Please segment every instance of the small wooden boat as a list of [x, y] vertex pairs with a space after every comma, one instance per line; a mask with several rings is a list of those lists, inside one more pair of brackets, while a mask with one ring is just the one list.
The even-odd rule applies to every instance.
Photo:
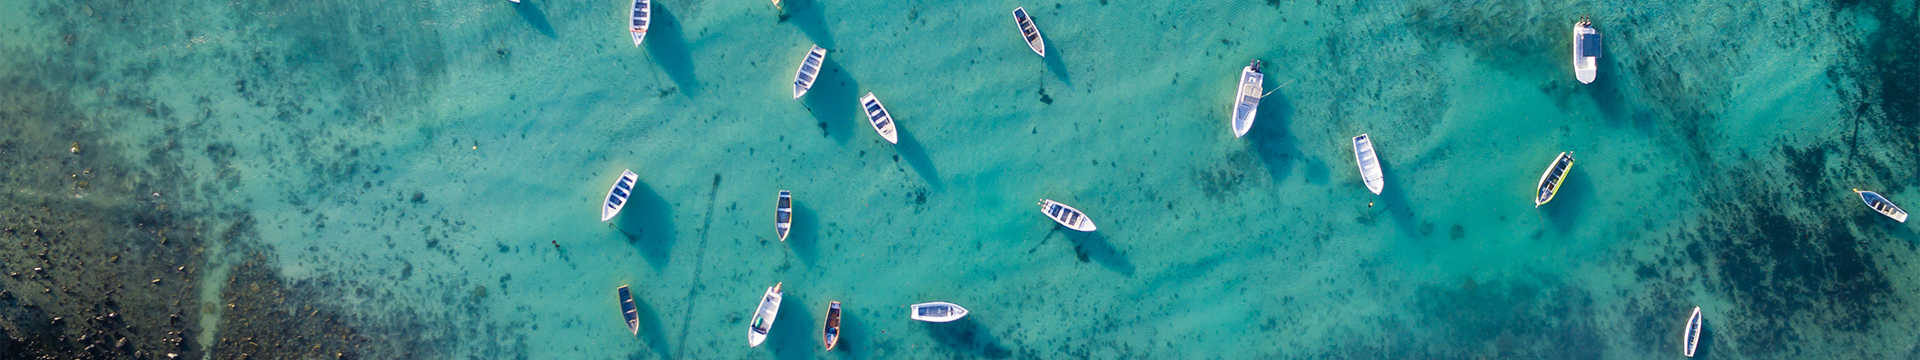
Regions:
[[897, 136], [894, 121], [890, 114], [871, 92], [860, 99], [861, 105], [869, 118], [870, 123], [879, 134], [891, 143], [897, 144]]
[[1702, 327], [1702, 314], [1699, 307], [1695, 307], [1684, 330], [1683, 347], [1684, 355], [1688, 357], [1694, 357]]
[[777, 282], [775, 286], [768, 288], [755, 312], [750, 324], [749, 339], [750, 347], [756, 347], [764, 342], [778, 313], [783, 294], [781, 290], [781, 284]]
[[1230, 123], [1236, 138], [1244, 136], [1250, 129], [1255, 119], [1258, 105], [1264, 96], [1263, 87], [1264, 75], [1260, 70], [1260, 61], [1252, 60], [1248, 66], [1244, 67], [1240, 79], [1240, 85], [1235, 98], [1232, 118]]
[[624, 285], [617, 288], [618, 296], [621, 302], [624, 317], [628, 327], [633, 334], [637, 335], [639, 324], [637, 309], [630, 293], [629, 287]]
[[633, 42], [636, 47], [640, 46], [650, 26], [651, 9], [650, 6], [651, 0], [634, 0], [632, 5], [631, 14], [630, 31]]
[[637, 180], [637, 175], [629, 170], [623, 170], [623, 173], [610, 190], [603, 207], [602, 222], [608, 221], [619, 213], [626, 203], [630, 195], [632, 188]]
[[1378, 161], [1377, 155], [1368, 134], [1362, 134], [1353, 138], [1354, 147], [1360, 172], [1364, 183], [1371, 192], [1376, 195], [1380, 194], [1384, 185], [1384, 177]]
[[1573, 29], [1574, 44], [1572, 55], [1572, 61], [1577, 79], [1584, 84], [1593, 83], [1597, 70], [1597, 60], [1602, 54], [1601, 34], [1591, 27], [1591, 21], [1584, 16], [1576, 24]]
[[823, 333], [826, 350], [832, 350], [839, 339], [840, 331], [841, 303], [837, 301], [831, 301], [828, 309], [826, 324]]
[[1034, 24], [1027, 12], [1023, 7], [1018, 7], [1012, 12], [1023, 39], [1035, 53], [1043, 57], [1045, 56], [1045, 44], [1041, 33]]
[[1097, 230], [1095, 224], [1080, 211], [1070, 206], [1048, 199], [1043, 199], [1038, 201], [1043, 213], [1060, 224], [1074, 230], [1089, 232]]
[[1881, 195], [1871, 191], [1862, 191], [1854, 189], [1855, 192], [1860, 195], [1867, 205], [1874, 210], [1898, 221], [1904, 223], [1908, 216], [1906, 212]]
[[787, 238], [791, 228], [792, 216], [792, 203], [790, 190], [779, 190], [776, 209], [776, 230], [778, 238], [783, 241]]
[[1574, 160], [1572, 151], [1567, 151], [1559, 154], [1542, 175], [1537, 186], [1536, 208], [1552, 200], [1564, 181], [1565, 176], [1573, 165]]
[[938, 322], [943, 323], [957, 320], [968, 314], [967, 310], [955, 304], [946, 302], [930, 302], [911, 305], [911, 310], [910, 319], [928, 322]]
[[804, 59], [797, 71], [793, 86], [794, 93], [793, 97], [797, 99], [804, 95], [816, 81], [819, 72], [826, 56], [826, 50], [814, 44]]

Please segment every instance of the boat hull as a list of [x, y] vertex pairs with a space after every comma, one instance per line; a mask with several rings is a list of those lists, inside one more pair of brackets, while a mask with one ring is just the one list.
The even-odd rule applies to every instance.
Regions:
[[762, 344], [767, 336], [779, 311], [779, 307], [783, 296], [781, 289], [781, 284], [776, 284], [767, 290], [755, 312], [755, 317], [750, 321], [749, 338], [750, 347], [756, 347]]
[[1046, 53], [1044, 37], [1023, 7], [1018, 7], [1012, 12], [1016, 20], [1016, 24], [1022, 36], [1023, 41], [1027, 43], [1032, 51], [1044, 58]]
[[1572, 60], [1577, 80], [1584, 84], [1589, 84], [1595, 80], [1597, 73], [1597, 63], [1598, 57], [1593, 54], [1589, 54], [1588, 50], [1584, 48], [1582, 37], [1589, 34], [1598, 36], [1597, 32], [1591, 27], [1589, 22], [1583, 20], [1574, 26], [1573, 33]]
[[615, 216], [623, 209], [630, 197], [632, 188], [637, 183], [637, 175], [629, 170], [623, 170], [623, 173], [610, 190], [606, 198], [604, 198], [602, 220], [604, 222], [609, 220]]
[[1362, 134], [1353, 138], [1357, 161], [1362, 179], [1369, 190], [1376, 195], [1380, 194], [1384, 186], [1384, 177], [1378, 161], [1378, 157], [1368, 134]]
[[1543, 174], [1537, 186], [1536, 203], [1536, 208], [1552, 200], [1561, 187], [1574, 162], [1573, 153], [1569, 151], [1559, 154]]
[[1059, 202], [1048, 199], [1042, 199], [1039, 204], [1041, 208], [1042, 213], [1061, 225], [1074, 230], [1086, 232], [1096, 231], [1097, 227], [1091, 219], [1086, 216], [1084, 212], [1072, 207]]
[[805, 95], [812, 85], [817, 81], [817, 77], [824, 63], [824, 58], [826, 55], [826, 50], [815, 45], [811, 48], [796, 72], [793, 90], [794, 90], [793, 97], [797, 99]]
[[1264, 95], [1263, 85], [1264, 74], [1250, 65], [1244, 67], [1240, 77], [1239, 86], [1233, 104], [1233, 110], [1230, 125], [1236, 138], [1242, 137], [1249, 132], [1257, 114], [1259, 104]]
[[1871, 191], [1861, 191], [1856, 189], [1855, 192], [1862, 197], [1863, 201], [1872, 209], [1899, 222], [1904, 223], [1908, 217], [1908, 213], [1881, 195]]
[[945, 302], [931, 302], [927, 303], [915, 304], [910, 307], [910, 318], [914, 320], [940, 323], [956, 321], [964, 317], [968, 314], [968, 310], [956, 304]]
[[832, 301], [829, 306], [826, 324], [823, 333], [823, 340], [827, 351], [831, 350], [835, 347], [840, 336], [840, 319], [842, 312], [841, 307], [841, 303], [837, 301]]
[[875, 95], [871, 92], [860, 98], [860, 103], [863, 110], [866, 113], [870, 123], [877, 133], [892, 144], [897, 144], [897, 130], [895, 122], [889, 111], [879, 101]]
[[624, 319], [632, 334], [637, 335], [639, 327], [639, 322], [637, 310], [628, 287], [623, 285], [617, 288], [617, 293], [622, 306], [623, 314]]
[[792, 219], [792, 207], [791, 192], [787, 190], [780, 190], [777, 197], [776, 214], [776, 229], [777, 237], [782, 241], [786, 240], [790, 232]]
[[1701, 311], [1699, 307], [1694, 307], [1684, 331], [1683, 344], [1683, 354], [1688, 357], [1692, 357], [1695, 355], [1697, 346], [1703, 323], [1703, 319]]

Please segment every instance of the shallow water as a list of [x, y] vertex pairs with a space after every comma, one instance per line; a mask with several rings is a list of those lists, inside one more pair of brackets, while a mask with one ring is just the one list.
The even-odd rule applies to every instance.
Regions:
[[[1681, 325], [1694, 305], [1707, 314], [1702, 358], [1881, 358], [1920, 355], [1915, 229], [1870, 212], [1849, 189], [1859, 187], [1920, 208], [1920, 60], [1920, 12], [1913, 1], [1695, 3], [1451, 1], [1323, 2], [1202, 1], [1155, 4], [1108, 0], [1053, 4], [945, 2], [655, 2], [655, 26], [639, 49], [621, 32], [627, 2], [140, 2], [0, 0], [0, 152], [6, 155], [3, 272], [53, 266], [52, 275], [0, 278], [18, 298], [0, 300], [1, 353], [210, 357], [475, 358], [1644, 358], [1678, 355]], [[1227, 122], [1240, 66], [1265, 60], [1269, 94], [1249, 135], [1234, 139]], [[1570, 24], [1588, 14], [1608, 43], [1594, 84], [1575, 82], [1567, 56]], [[788, 291], [767, 345], [748, 349], [744, 335], [759, 294], [777, 282]], [[1538, 173], [1562, 150], [1578, 159], [1558, 197], [1537, 209], [1529, 202]], [[1378, 197], [1361, 185], [1348, 138], [1371, 133], [1387, 182]], [[872, 91], [899, 121], [900, 144], [888, 144], [861, 119], [856, 98]], [[820, 80], [803, 99], [791, 99], [788, 80], [811, 44], [830, 49]], [[1034, 211], [1043, 197], [1084, 209], [1101, 228], [1090, 234], [1063, 229]], [[641, 174], [629, 207], [603, 224], [594, 209], [623, 168]], [[905, 319], [910, 303], [950, 300], [972, 310], [964, 321], [935, 325]], [[1048, 41], [1044, 59], [1020, 43], [1009, 10], [1025, 5]], [[774, 236], [772, 207], [779, 189], [795, 192], [795, 232], [783, 243]], [[824, 353], [819, 335], [829, 300], [845, 304], [841, 346]], [[613, 289], [630, 284], [642, 318], [639, 336], [626, 332]], [[53, 316], [82, 319], [119, 311], [125, 320], [47, 322]], [[50, 241], [25, 229], [65, 230]]]

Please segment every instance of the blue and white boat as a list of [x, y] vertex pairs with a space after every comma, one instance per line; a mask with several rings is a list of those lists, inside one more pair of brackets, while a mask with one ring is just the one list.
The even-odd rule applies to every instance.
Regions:
[[1537, 185], [1536, 208], [1552, 200], [1563, 183], [1574, 162], [1573, 153], [1570, 151], [1560, 153], [1543, 174]]
[[873, 128], [885, 139], [893, 144], [897, 144], [897, 135], [894, 120], [886, 108], [882, 105], [874, 94], [870, 92], [860, 99], [861, 106], [867, 115]]
[[1384, 183], [1384, 177], [1378, 161], [1371, 139], [1368, 134], [1362, 134], [1353, 138], [1357, 161], [1363, 182], [1373, 194], [1379, 195], [1383, 189]]
[[1023, 7], [1017, 7], [1012, 13], [1023, 39], [1035, 53], [1042, 57], [1045, 57], [1045, 46], [1042, 34], [1038, 29], [1027, 12]]
[[1694, 357], [1703, 325], [1702, 322], [1703, 319], [1700, 307], [1694, 307], [1684, 331], [1683, 344], [1683, 354], [1688, 357]]
[[928, 322], [951, 322], [959, 319], [968, 314], [968, 310], [956, 304], [945, 302], [930, 302], [911, 305], [910, 319]]
[[798, 69], [793, 84], [793, 98], [797, 99], [804, 95], [814, 84], [826, 56], [826, 50], [815, 45], [811, 48]]
[[1038, 202], [1044, 214], [1058, 223], [1071, 229], [1079, 231], [1088, 232], [1095, 231], [1097, 226], [1082, 212], [1072, 207], [1059, 202], [1048, 199], [1042, 199]]
[[625, 320], [632, 334], [637, 335], [639, 327], [639, 322], [637, 310], [628, 286], [623, 285], [617, 288], [617, 292], [622, 308]]
[[1601, 34], [1591, 27], [1591, 21], [1584, 16], [1576, 24], [1573, 29], [1574, 44], [1572, 61], [1577, 79], [1585, 85], [1594, 81], [1597, 73], [1597, 60], [1602, 54]]
[[791, 192], [788, 190], [779, 190], [778, 195], [776, 209], [776, 231], [778, 238], [782, 241], [786, 240], [790, 232], [792, 220], [792, 205]]
[[1881, 195], [1871, 191], [1862, 191], [1854, 188], [1854, 191], [1861, 196], [1864, 202], [1875, 211], [1894, 219], [1900, 222], [1904, 223], [1908, 216], [1907, 212], [1899, 208], [1889, 200]]
[[1244, 136], [1250, 129], [1254, 122], [1259, 104], [1265, 94], [1263, 87], [1264, 75], [1260, 70], [1260, 60], [1251, 60], [1248, 66], [1244, 67], [1240, 78], [1238, 90], [1234, 101], [1232, 117], [1230, 124], [1236, 138]]
[[623, 173], [610, 190], [605, 200], [602, 213], [602, 222], [608, 221], [619, 213], [629, 199], [632, 188], [637, 180], [637, 174], [634, 173], [629, 170], [623, 170]]

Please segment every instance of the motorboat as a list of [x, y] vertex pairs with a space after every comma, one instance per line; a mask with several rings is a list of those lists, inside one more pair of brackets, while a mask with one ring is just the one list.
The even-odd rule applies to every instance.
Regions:
[[1575, 25], [1573, 29], [1574, 44], [1572, 54], [1572, 61], [1576, 77], [1582, 84], [1588, 84], [1594, 81], [1597, 73], [1597, 61], [1602, 53], [1602, 46], [1601, 35], [1591, 26], [1591, 22], [1588, 17], [1583, 16]]
[[767, 289], [758, 306], [750, 323], [749, 339], [750, 347], [757, 347], [764, 342], [777, 316], [782, 298], [781, 283], [777, 284]]
[[1570, 170], [1574, 162], [1573, 153], [1570, 151], [1560, 153], [1543, 174], [1537, 185], [1536, 208], [1552, 200], [1561, 187], [1566, 175]]
[[1233, 107], [1231, 126], [1236, 138], [1244, 136], [1250, 129], [1254, 122], [1258, 107], [1260, 102], [1265, 95], [1263, 87], [1264, 74], [1260, 71], [1260, 60], [1252, 60], [1242, 71], [1238, 88]]

